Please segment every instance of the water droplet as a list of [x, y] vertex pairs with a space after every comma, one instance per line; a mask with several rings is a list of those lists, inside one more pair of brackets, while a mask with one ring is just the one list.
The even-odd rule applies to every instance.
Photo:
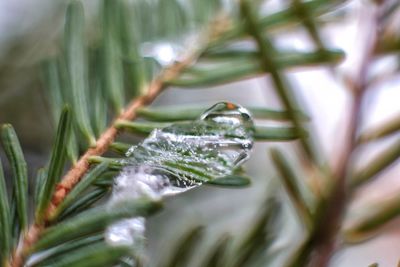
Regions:
[[254, 130], [254, 124], [250, 112], [246, 109], [230, 102], [219, 102], [207, 110], [201, 115], [200, 119], [207, 122], [216, 129], [221, 132], [221, 134], [224, 138], [219, 141], [219, 146], [225, 149], [225, 153], [230, 155], [230, 156], [234, 161], [235, 165], [238, 165], [245, 161], [248, 157], [253, 145], [252, 135]]
[[[140, 144], [132, 147], [127, 153], [129, 165], [124, 169], [119, 176], [115, 178], [111, 203], [130, 198], [134, 199], [144, 197], [159, 199], [165, 196], [177, 194], [188, 190], [210, 180], [229, 175], [248, 158], [253, 146], [253, 141], [252, 137], [254, 129], [253, 121], [249, 112], [244, 108], [229, 102], [219, 102], [204, 112], [199, 119], [192, 122], [177, 123], [167, 127], [155, 130]], [[111, 244], [135, 244], [137, 239], [144, 239], [144, 218], [134, 218], [119, 222], [110, 226], [106, 233], [106, 240]]]
[[250, 114], [248, 110], [242, 107], [237, 105], [230, 102], [219, 102], [205, 111], [199, 119], [207, 121], [212, 121], [216, 123], [220, 123], [235, 126], [246, 127], [250, 130], [253, 126], [253, 122]]

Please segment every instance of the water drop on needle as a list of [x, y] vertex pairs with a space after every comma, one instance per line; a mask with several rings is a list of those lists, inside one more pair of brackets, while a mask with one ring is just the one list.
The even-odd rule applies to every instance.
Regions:
[[[163, 197], [180, 193], [198, 186], [207, 181], [232, 174], [238, 166], [248, 159], [253, 146], [253, 139], [254, 125], [251, 115], [244, 107], [228, 102], [220, 102], [211, 107], [202, 114], [199, 119], [192, 122], [177, 123], [167, 127], [155, 130], [141, 143], [129, 149], [128, 165], [115, 179], [110, 205], [121, 200], [145, 197], [157, 200]], [[145, 219], [140, 217], [122, 220], [108, 227], [105, 238], [108, 243], [112, 245], [128, 244], [134, 247], [143, 242], [137, 240], [144, 240], [145, 224]]]

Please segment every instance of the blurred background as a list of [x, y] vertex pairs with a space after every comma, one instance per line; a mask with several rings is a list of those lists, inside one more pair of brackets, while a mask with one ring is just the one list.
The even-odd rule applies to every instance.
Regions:
[[[55, 127], [51, 109], [51, 105], [43, 78], [42, 62], [47, 58], [57, 55], [63, 30], [66, 1], [1, 0], [0, 5], [0, 123], [12, 123], [20, 138], [28, 162], [30, 177], [34, 177], [37, 169], [45, 164], [48, 159]], [[347, 57], [336, 67], [313, 67], [290, 70], [286, 75], [311, 118], [311, 127], [315, 132], [325, 155], [334, 160], [346, 130], [349, 97], [344, 80], [357, 72], [360, 62], [358, 51], [363, 49], [368, 28], [364, 24], [371, 11], [368, 1], [347, 1], [338, 7], [334, 13], [325, 15], [322, 20], [325, 24], [321, 31], [324, 43], [331, 48], [338, 48], [345, 51]], [[209, 243], [216, 239], [214, 233], [239, 231], [242, 227], [251, 223], [267, 193], [280, 185], [266, 150], [272, 146], [280, 146], [290, 154], [293, 149], [291, 143], [257, 143], [250, 159], [245, 168], [252, 179], [252, 185], [245, 189], [225, 189], [209, 186], [203, 186], [167, 200], [166, 208], [159, 214], [149, 220], [148, 234], [149, 238], [149, 259], [155, 264], [167, 254], [172, 240], [176, 240], [177, 233], [191, 225], [207, 225]], [[155, 100], [153, 106], [189, 104], [212, 104], [219, 101], [229, 101], [243, 105], [263, 106], [279, 108], [279, 103], [267, 77], [257, 77], [234, 83], [205, 89], [192, 89], [170, 88]], [[363, 127], [367, 128], [400, 113], [400, 77], [396, 71], [399, 65], [398, 55], [383, 57], [375, 67], [378, 74], [389, 73], [389, 77], [376, 84], [368, 95], [364, 110]], [[367, 266], [377, 261], [382, 266], [395, 266], [400, 259], [400, 229], [397, 222], [387, 226], [381, 235], [362, 244], [347, 247], [336, 254], [332, 263], [333, 267]], [[360, 207], [371, 207], [380, 199], [395, 196], [400, 193], [399, 166], [394, 165], [379, 179], [365, 186], [357, 193], [359, 198], [350, 210], [356, 211]], [[184, 35], [160, 36], [159, 40], [148, 40], [142, 44], [140, 51], [148, 57], [153, 57], [160, 65], [171, 63], [184, 48], [184, 41], [200, 26], [196, 25]], [[292, 207], [288, 204], [284, 207], [287, 220], [283, 221], [281, 230], [286, 232], [283, 238], [275, 245], [275, 249], [289, 253], [293, 250], [292, 244], [301, 239], [301, 230]], [[86, 34], [89, 46], [95, 44], [100, 30], [100, 2], [96, 0], [84, 1], [86, 20]], [[280, 35], [275, 42], [279, 48], [291, 47], [301, 51], [310, 51], [313, 45], [303, 29], [295, 29]], [[377, 152], [393, 144], [396, 136], [362, 149], [361, 165]], [[266, 13], [281, 9], [284, 1], [268, 1], [263, 7]], [[231, 7], [230, 1], [225, 1], [227, 10]], [[280, 259], [276, 259], [275, 265], [280, 267]], [[149, 24], [156, 18], [149, 16]]]

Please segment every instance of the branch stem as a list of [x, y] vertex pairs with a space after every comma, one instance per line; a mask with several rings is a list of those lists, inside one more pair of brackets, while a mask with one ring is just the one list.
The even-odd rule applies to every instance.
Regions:
[[[335, 178], [332, 189], [325, 202], [320, 205], [321, 214], [318, 218], [313, 240], [314, 253], [310, 263], [310, 267], [323, 267], [328, 266], [331, 258], [336, 248], [337, 242], [338, 232], [341, 226], [343, 216], [346, 210], [348, 200], [350, 193], [350, 173], [353, 163], [354, 154], [357, 147], [357, 135], [363, 120], [363, 107], [364, 97], [369, 88], [368, 83], [368, 73], [372, 63], [378, 40], [378, 15], [379, 7], [375, 5], [369, 19], [371, 24], [364, 42], [366, 45], [363, 51], [359, 71], [355, 78], [351, 79], [348, 85], [349, 89], [352, 94], [352, 101], [349, 115], [347, 135], [344, 140], [343, 151], [338, 164], [335, 166], [333, 176]], [[326, 223], [318, 223], [318, 221]]]

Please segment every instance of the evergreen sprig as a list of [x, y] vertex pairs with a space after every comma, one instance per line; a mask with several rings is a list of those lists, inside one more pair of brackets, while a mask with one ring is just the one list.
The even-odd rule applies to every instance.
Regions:
[[[258, 13], [258, 1], [241, 0], [239, 4], [231, 3], [229, 16], [219, 14], [224, 1], [212, 0], [191, 0], [184, 4], [177, 0], [143, 1], [103, 0], [101, 16], [101, 36], [94, 45], [88, 46], [85, 37], [85, 20], [83, 4], [76, 0], [69, 3], [66, 12], [64, 41], [58, 57], [48, 59], [43, 64], [53, 116], [58, 125], [49, 164], [37, 172], [35, 192], [34, 220], [28, 221], [28, 196], [27, 169], [23, 153], [16, 134], [11, 125], [6, 124], [1, 127], [1, 140], [13, 173], [13, 191], [8, 193], [0, 162], [0, 266], [14, 267], [33, 266], [136, 266], [124, 258], [132, 256], [131, 248], [107, 245], [102, 234], [107, 225], [120, 219], [135, 216], [149, 216], [162, 208], [162, 203], [144, 199], [122, 202], [111, 209], [98, 203], [107, 196], [112, 186], [113, 178], [124, 165], [121, 159], [131, 144], [117, 139], [119, 131], [141, 136], [149, 134], [153, 129], [179, 122], [195, 120], [204, 110], [204, 106], [191, 106], [147, 107], [162, 91], [172, 86], [185, 89], [210, 87], [266, 74], [271, 76], [272, 85], [283, 106], [283, 110], [252, 106], [248, 107], [256, 119], [280, 122], [285, 126], [268, 127], [258, 123], [255, 128], [254, 141], [299, 141], [306, 166], [299, 168], [278, 149], [272, 149], [270, 153], [283, 186], [305, 229], [305, 238], [292, 255], [286, 255], [287, 266], [326, 266], [334, 252], [333, 242], [339, 238], [350, 244], [369, 238], [386, 223], [400, 214], [398, 198], [386, 202], [384, 207], [357, 220], [349, 228], [342, 218], [351, 199], [347, 196], [388, 168], [400, 155], [396, 146], [378, 155], [371, 164], [360, 170], [354, 170], [352, 164], [353, 152], [360, 146], [398, 132], [398, 122], [395, 120], [356, 136], [359, 125], [358, 117], [368, 83], [365, 74], [375, 58], [385, 54], [398, 52], [398, 38], [392, 35], [375, 36], [374, 42], [364, 56], [364, 65], [358, 79], [348, 83], [353, 94], [354, 106], [350, 138], [346, 144], [345, 161], [336, 169], [330, 167], [314, 141], [316, 137], [307, 126], [309, 120], [284, 74], [290, 68], [326, 65], [333, 67], [345, 56], [342, 51], [326, 47], [321, 36], [321, 15], [334, 11], [342, 1], [294, 0], [284, 9], [267, 15]], [[267, 266], [277, 254], [271, 247], [279, 237], [279, 224], [283, 217], [281, 210], [284, 199], [275, 195], [268, 194], [254, 222], [245, 229], [245, 237], [232, 247], [232, 234], [222, 234], [201, 258], [200, 266]], [[156, 58], [141, 53], [141, 44], [169, 38], [177, 39], [194, 28], [197, 32], [198, 44], [191, 50], [183, 51], [176, 61], [164, 67]], [[185, 233], [168, 259], [162, 262], [162, 266], [190, 266], [195, 253], [207, 229], [197, 225]], [[305, 29], [315, 46], [315, 52], [282, 51], [275, 45], [271, 33], [277, 35], [288, 28], [295, 30], [301, 28]], [[240, 170], [236, 174], [216, 179], [195, 172], [193, 176], [210, 184], [227, 187], [247, 186], [251, 179]], [[385, 30], [387, 25], [381, 16], [374, 20], [376, 29]], [[307, 198], [303, 187], [314, 193], [312, 204]], [[251, 50], [234, 44], [255, 42]], [[384, 4], [377, 3], [374, 8], [379, 11], [388, 11]], [[311, 177], [314, 188], [303, 180], [304, 173]], [[116, 159], [102, 155], [109, 151], [117, 152]], [[177, 163], [173, 167], [187, 171], [186, 165]], [[317, 254], [327, 247], [326, 254]]]

